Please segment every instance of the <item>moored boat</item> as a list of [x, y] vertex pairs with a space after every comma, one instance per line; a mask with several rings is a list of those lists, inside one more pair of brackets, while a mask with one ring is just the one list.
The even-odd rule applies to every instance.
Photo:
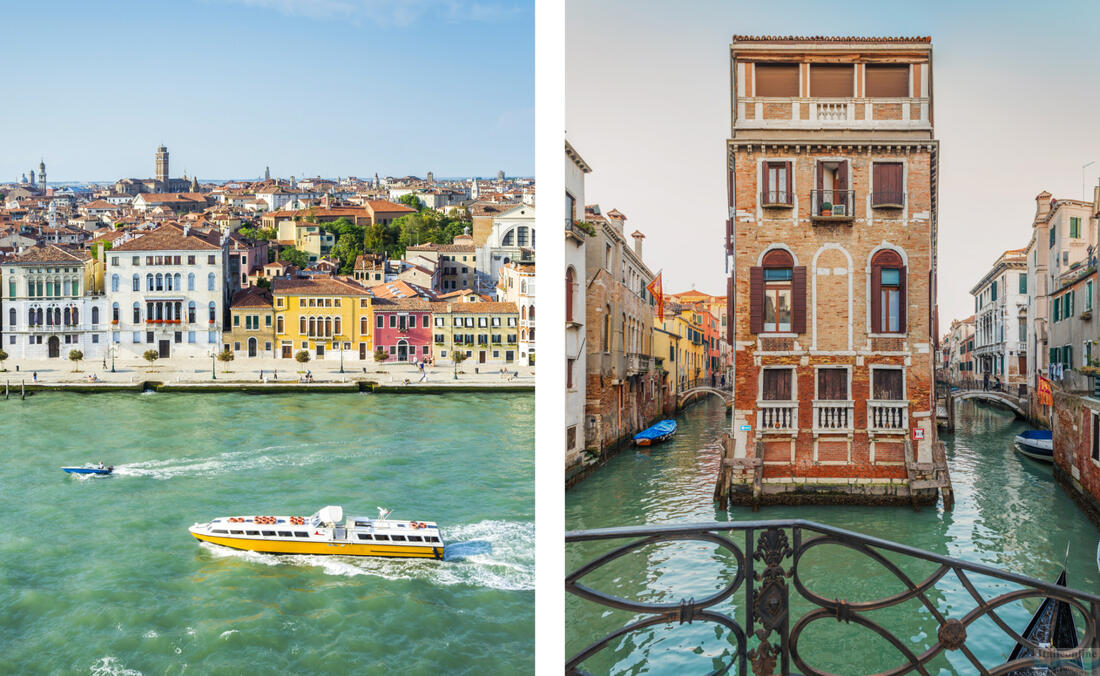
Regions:
[[100, 466], [86, 466], [80, 467], [70, 466], [60, 468], [64, 471], [71, 474], [82, 474], [86, 475], [90, 474], [97, 475], [110, 475], [113, 471], [113, 466], [108, 466], [104, 467]]
[[1046, 462], [1052, 462], [1053, 452], [1052, 432], [1048, 430], [1028, 430], [1015, 437], [1014, 446], [1018, 452], [1033, 459]]
[[[1078, 646], [1078, 636], [1070, 605], [1066, 602], [1049, 598], [1044, 599], [1038, 610], [1033, 616], [1021, 636], [1039, 646], [1039, 652], [1021, 643], [1017, 643], [1009, 656], [1009, 662], [1019, 659], [1030, 658], [1035, 659], [1035, 665], [1010, 672], [1009, 676], [1042, 676], [1063, 672], [1057, 667], [1066, 667], [1068, 673], [1082, 673], [1083, 664], [1080, 658], [1058, 659], [1056, 665], [1049, 655], [1042, 655], [1043, 649], [1052, 649], [1065, 650]], [[1064, 568], [1055, 584], [1066, 587], [1066, 572]], [[1077, 670], [1068, 669], [1077, 666]]]
[[667, 419], [657, 423], [637, 434], [633, 438], [635, 445], [642, 446], [647, 446], [653, 443], [662, 442], [673, 436], [677, 428], [677, 424], [675, 420]]
[[388, 511], [379, 508], [379, 518], [345, 516], [340, 506], [326, 506], [310, 517], [292, 516], [240, 516], [220, 517], [206, 523], [196, 523], [188, 530], [196, 539], [236, 549], [277, 554], [292, 554], [428, 558], [443, 559], [445, 546], [436, 522], [390, 520]]

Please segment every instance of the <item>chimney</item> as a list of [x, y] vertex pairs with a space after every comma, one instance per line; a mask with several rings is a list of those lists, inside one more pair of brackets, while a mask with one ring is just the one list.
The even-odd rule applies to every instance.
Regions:
[[183, 229], [183, 234], [185, 237], [190, 235], [190, 223], [185, 223]]
[[1036, 199], [1037, 206], [1035, 219], [1038, 220], [1045, 217], [1049, 212], [1051, 207], [1052, 197], [1049, 192], [1044, 191], [1037, 195]]
[[634, 250], [639, 259], [642, 259], [643, 255], [643, 242], [645, 235], [637, 230], [632, 233], [632, 237], [634, 238]]

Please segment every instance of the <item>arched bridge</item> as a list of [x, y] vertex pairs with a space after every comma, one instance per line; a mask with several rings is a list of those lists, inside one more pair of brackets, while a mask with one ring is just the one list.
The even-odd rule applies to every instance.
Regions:
[[1019, 417], [1023, 418], [1027, 416], [1027, 402], [1026, 398], [1008, 392], [992, 390], [975, 389], [957, 390], [948, 393], [955, 403], [972, 399], [980, 400], [1000, 405], [1011, 410]]
[[677, 400], [678, 408], [682, 407], [691, 400], [699, 396], [712, 395], [722, 398], [727, 408], [732, 407], [732, 391], [704, 385], [692, 387], [680, 393]]

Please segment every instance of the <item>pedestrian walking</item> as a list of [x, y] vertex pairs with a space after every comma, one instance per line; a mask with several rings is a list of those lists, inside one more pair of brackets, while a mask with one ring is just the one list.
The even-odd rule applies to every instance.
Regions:
[[37, 380], [37, 372], [33, 370], [32, 375], [33, 381], [36, 382]]
[[263, 374], [264, 372], [262, 368], [259, 372], [259, 381], [263, 382]]
[[277, 370], [274, 370], [273, 373], [273, 379], [276, 383], [278, 381]]

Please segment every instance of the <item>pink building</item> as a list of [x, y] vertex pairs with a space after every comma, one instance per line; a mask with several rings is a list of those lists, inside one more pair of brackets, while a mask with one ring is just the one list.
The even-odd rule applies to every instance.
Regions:
[[235, 287], [246, 288], [251, 285], [249, 277], [252, 272], [262, 269], [268, 262], [268, 243], [264, 240], [258, 240], [254, 241], [234, 233], [230, 237], [229, 247], [230, 263], [230, 273], [236, 277]]
[[391, 362], [414, 362], [427, 360], [431, 355], [432, 326], [431, 305], [429, 301], [417, 298], [392, 299], [382, 298], [373, 298], [371, 304], [373, 309], [375, 329], [373, 345], [375, 349], [382, 348], [389, 353]]

